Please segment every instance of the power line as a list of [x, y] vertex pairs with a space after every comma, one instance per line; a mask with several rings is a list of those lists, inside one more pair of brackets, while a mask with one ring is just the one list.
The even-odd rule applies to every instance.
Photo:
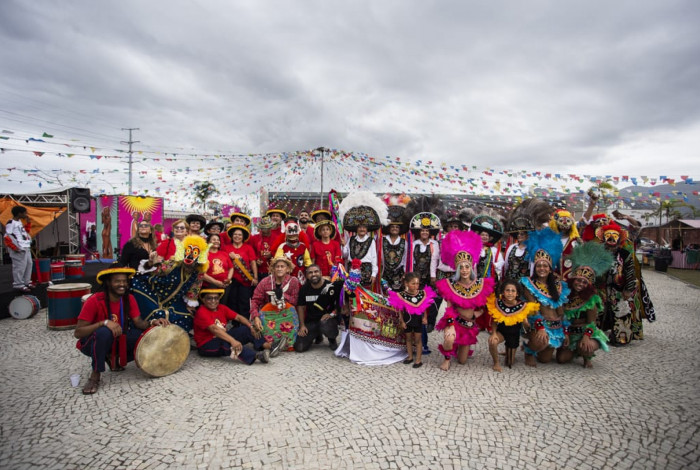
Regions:
[[121, 143], [125, 143], [129, 145], [128, 153], [129, 159], [128, 166], [129, 164], [129, 176], [128, 183], [129, 195], [133, 194], [132, 193], [132, 169], [133, 161], [132, 144], [140, 142], [138, 141], [132, 141], [132, 131], [140, 129], [138, 128], [122, 128], [122, 130], [128, 130], [129, 134], [129, 141], [121, 141]]

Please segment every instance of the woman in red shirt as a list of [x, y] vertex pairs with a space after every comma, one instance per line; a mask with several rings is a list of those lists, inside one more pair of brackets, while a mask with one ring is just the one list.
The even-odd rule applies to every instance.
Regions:
[[189, 225], [183, 218], [173, 223], [172, 227], [173, 237], [161, 242], [156, 249], [158, 256], [164, 260], [168, 260], [175, 254], [177, 247], [175, 242], [182, 242], [189, 231]]
[[209, 266], [207, 271], [204, 276], [203, 288], [225, 288], [230, 285], [234, 272], [233, 263], [230, 258], [228, 252], [221, 249], [221, 239], [218, 233], [211, 233], [208, 238], [209, 246], [208, 256]]
[[250, 301], [254, 287], [257, 285], [258, 281], [256, 258], [255, 252], [250, 245], [245, 243], [250, 236], [250, 232], [245, 226], [239, 225], [233, 225], [227, 230], [228, 234], [232, 241], [229, 251], [229, 256], [233, 262], [234, 270], [227, 301], [227, 306], [244, 317], [249, 318], [250, 313]]

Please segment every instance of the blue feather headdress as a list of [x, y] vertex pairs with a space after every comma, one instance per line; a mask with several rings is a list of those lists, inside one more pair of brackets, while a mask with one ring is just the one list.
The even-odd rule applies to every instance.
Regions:
[[549, 228], [545, 228], [538, 231], [530, 232], [527, 242], [527, 260], [534, 264], [540, 261], [546, 261], [553, 268], [558, 266], [562, 255], [563, 247], [560, 239], [560, 235]]

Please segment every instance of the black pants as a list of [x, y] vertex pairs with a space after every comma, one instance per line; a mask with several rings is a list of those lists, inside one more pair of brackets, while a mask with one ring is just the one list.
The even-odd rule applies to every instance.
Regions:
[[228, 297], [226, 303], [227, 306], [235, 312], [243, 316], [248, 320], [250, 316], [250, 302], [253, 291], [253, 287], [244, 285], [233, 279], [228, 289]]
[[322, 334], [329, 338], [329, 340], [335, 340], [339, 332], [338, 327], [338, 318], [337, 316], [324, 321], [306, 321], [305, 325], [308, 331], [305, 336], [297, 336], [294, 346], [295, 351], [299, 352], [303, 352], [308, 350], [318, 335]]

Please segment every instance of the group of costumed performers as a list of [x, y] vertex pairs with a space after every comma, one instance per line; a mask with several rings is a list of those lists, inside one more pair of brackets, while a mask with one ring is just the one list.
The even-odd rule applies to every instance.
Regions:
[[459, 363], [464, 364], [472, 353], [471, 346], [477, 343], [477, 336], [480, 330], [480, 325], [485, 328], [491, 322], [485, 308], [487, 299], [494, 289], [494, 279], [490, 277], [482, 278], [477, 277], [476, 266], [482, 247], [481, 236], [469, 231], [465, 232], [456, 230], [449, 233], [442, 241], [442, 261], [455, 270], [455, 278], [439, 280], [436, 284], [438, 293], [448, 303], [444, 314], [435, 328], [444, 332], [444, 342], [438, 347], [444, 358], [440, 368], [446, 371], [449, 370], [452, 357], [457, 357]]
[[603, 303], [596, 291], [596, 280], [607, 272], [613, 264], [613, 256], [600, 244], [593, 241], [589, 241], [575, 247], [568, 259], [571, 263], [571, 270], [568, 281], [570, 292], [568, 301], [563, 307], [566, 320], [570, 322], [569, 331], [569, 347], [561, 352], [557, 359], [560, 363], [569, 362], [576, 356], [583, 357], [584, 367], [588, 368], [592, 367], [592, 359], [596, 350], [608, 351], [608, 339], [604, 332], [597, 326], [598, 314], [604, 311]]
[[[643, 328], [642, 319], [652, 322], [656, 320], [655, 310], [642, 275], [641, 264], [635, 255], [635, 242], [638, 238], [641, 226], [637, 220], [616, 210], [611, 213], [619, 223], [606, 213], [593, 214], [594, 209], [600, 198], [594, 191], [589, 191], [589, 204], [580, 222], [583, 240], [602, 243], [613, 253], [619, 248], [625, 251], [614, 254], [620, 258], [614, 263], [619, 266], [610, 269], [617, 270], [619, 274], [608, 276], [608, 282], [599, 279], [598, 287], [599, 292], [604, 301], [606, 313], [599, 314], [599, 325], [612, 329], [611, 344], [618, 346], [628, 344], [632, 340], [643, 340]], [[623, 276], [625, 258], [630, 260], [633, 266], [636, 288], [627, 290], [629, 305], [629, 315], [625, 306], [618, 308], [619, 300], [617, 295], [613, 295], [609, 302], [607, 298], [607, 284], [616, 284], [622, 286], [621, 280]], [[612, 234], [619, 229], [619, 238], [616, 244], [611, 238], [606, 242], [605, 231], [604, 227], [612, 228]], [[616, 314], [620, 317], [619, 321], [612, 320]], [[627, 228], [623, 227], [622, 223], [627, 224]], [[612, 327], [617, 323], [617, 329]]]
[[527, 255], [534, 268], [531, 278], [523, 277], [520, 281], [525, 288], [525, 296], [528, 301], [540, 303], [539, 313], [528, 317], [528, 323], [525, 329], [527, 341], [524, 347], [526, 364], [530, 366], [536, 366], [536, 359], [543, 363], [551, 362], [555, 349], [558, 355], [562, 349], [568, 346], [567, 328], [568, 323], [564, 318], [563, 306], [568, 300], [569, 288], [566, 283], [561, 282], [555, 271], [555, 267], [560, 264], [562, 253], [562, 246], [559, 235], [549, 228], [545, 228], [530, 233], [527, 243]]
[[151, 326], [165, 326], [169, 324], [167, 318], [153, 318], [147, 321], [141, 317], [139, 307], [133, 295], [129, 293], [129, 280], [134, 276], [135, 270], [115, 263], [107, 269], [100, 271], [96, 277], [97, 283], [103, 286], [103, 290], [92, 295], [85, 301], [78, 317], [74, 335], [78, 340], [76, 346], [82, 353], [91, 358], [92, 372], [82, 390], [83, 394], [95, 394], [100, 384], [101, 375], [105, 370], [106, 363], [113, 372], [123, 370], [127, 363], [134, 360], [134, 349], [142, 333]]
[[199, 304], [198, 300], [198, 294], [201, 287], [204, 275], [208, 268], [208, 244], [200, 235], [189, 235], [183, 239], [182, 243], [178, 243], [175, 255], [169, 259], [161, 261], [156, 252], [152, 252], [148, 260], [143, 260], [136, 274], [131, 281], [131, 290], [137, 302], [142, 318], [146, 320], [163, 318], [189, 332], [193, 328], [194, 313]]

